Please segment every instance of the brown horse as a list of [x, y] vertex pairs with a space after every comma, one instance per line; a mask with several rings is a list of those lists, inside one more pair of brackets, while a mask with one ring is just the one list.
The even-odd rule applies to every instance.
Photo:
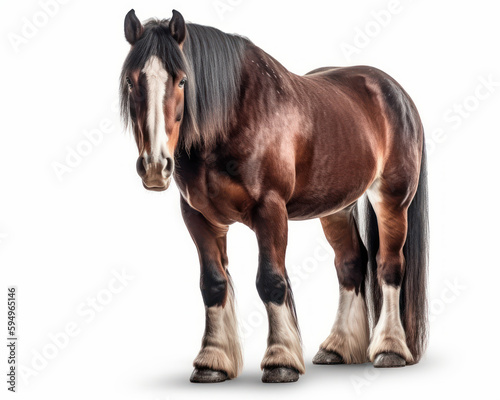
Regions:
[[[264, 382], [295, 382], [305, 369], [293, 297], [285, 266], [288, 220], [319, 218], [326, 236], [335, 252], [335, 263], [340, 285], [339, 309], [332, 330], [312, 361], [317, 364], [363, 363], [371, 360], [375, 367], [397, 367], [418, 362], [425, 349], [427, 334], [426, 280], [428, 227], [425, 153], [423, 127], [413, 101], [394, 79], [377, 69], [365, 66], [318, 69], [304, 76], [296, 76], [246, 38], [226, 34], [214, 28], [187, 23], [175, 9], [170, 20], [151, 20], [142, 26], [132, 9], [125, 18], [125, 36], [131, 47], [121, 73], [121, 104], [125, 123], [131, 123], [139, 151], [137, 170], [146, 189], [161, 191], [167, 189], [173, 177], [181, 193], [181, 211], [198, 251], [201, 267], [201, 290], [206, 312], [206, 327], [200, 351], [194, 362], [193, 382], [218, 382], [237, 377], [243, 363], [237, 332], [233, 291], [228, 269], [226, 240], [229, 224], [243, 222], [255, 232], [260, 250], [256, 285], [269, 317], [268, 345], [261, 365]], [[359, 201], [367, 193], [366, 207], [359, 212]]]

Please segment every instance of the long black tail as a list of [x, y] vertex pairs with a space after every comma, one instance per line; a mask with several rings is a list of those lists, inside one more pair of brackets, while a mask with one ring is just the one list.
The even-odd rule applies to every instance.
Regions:
[[[427, 344], [428, 328], [427, 281], [429, 242], [428, 199], [427, 178], [427, 165], [426, 154], [424, 145], [418, 188], [416, 193], [408, 210], [408, 232], [403, 251], [406, 262], [405, 272], [401, 288], [400, 305], [401, 320], [406, 334], [407, 345], [414, 358], [414, 363], [418, 362], [425, 351]], [[372, 327], [376, 325], [379, 318], [382, 305], [382, 295], [380, 286], [377, 279], [377, 271], [376, 256], [379, 246], [379, 239], [376, 215], [370, 203], [366, 201], [364, 220], [365, 228], [365, 240], [369, 259], [367, 279], [367, 297]]]

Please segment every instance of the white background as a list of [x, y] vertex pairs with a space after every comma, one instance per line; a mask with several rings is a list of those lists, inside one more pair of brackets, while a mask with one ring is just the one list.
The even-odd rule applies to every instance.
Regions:
[[[38, 0], [6, 3], [2, 9], [1, 41], [0, 228], [1, 297], [5, 299], [7, 285], [18, 285], [19, 361], [27, 370], [18, 381], [18, 398], [122, 398], [129, 399], [252, 398], [320, 396], [372, 398], [400, 397], [417, 398], [498, 396], [498, 285], [500, 274], [498, 255], [498, 205], [500, 73], [498, 3], [493, 1], [401, 1], [386, 26], [380, 28], [373, 13], [387, 8], [389, 2], [224, 0], [218, 1], [125, 1], [69, 0], [45, 20]], [[234, 279], [244, 342], [245, 369], [238, 379], [218, 385], [192, 385], [188, 380], [204, 327], [204, 310], [198, 286], [199, 270], [196, 250], [181, 219], [178, 192], [174, 185], [165, 193], [145, 192], [135, 171], [136, 147], [130, 134], [124, 134], [116, 109], [118, 76], [129, 47], [123, 36], [123, 18], [132, 7], [140, 19], [169, 17], [174, 7], [188, 20], [245, 35], [295, 73], [302, 73], [320, 66], [370, 64], [388, 72], [410, 93], [421, 113], [430, 146], [429, 159], [432, 243], [429, 290], [432, 322], [430, 346], [421, 364], [403, 369], [375, 370], [369, 364], [358, 366], [312, 366], [311, 359], [331, 328], [337, 305], [338, 288], [331, 250], [325, 258], [326, 243], [318, 221], [291, 222], [287, 260], [293, 283], [304, 344], [307, 373], [292, 385], [265, 385], [260, 382], [260, 362], [265, 350], [267, 323], [255, 286], [257, 247], [252, 231], [238, 224], [230, 229], [228, 243], [230, 270]], [[134, 278], [110, 298], [105, 290], [113, 280], [113, 273], [124, 271]], [[0, 370], [6, 372], [6, 307], [3, 301], [0, 314], [1, 337]], [[53, 166], [66, 163], [69, 152], [79, 149], [88, 152], [59, 178]], [[14, 34], [21, 35], [26, 20], [38, 22], [39, 30], [17, 47], [11, 43]], [[371, 35], [350, 58], [341, 50], [367, 28]], [[88, 148], [84, 132], [106, 127], [102, 142]], [[95, 317], [89, 314], [87, 302], [97, 296], [105, 303]], [[69, 340], [61, 339], [68, 323], [77, 331]], [[452, 109], [457, 106], [470, 110], [462, 116]], [[60, 338], [60, 350], [51, 345], [53, 336]], [[487, 89], [484, 80], [498, 82]]]

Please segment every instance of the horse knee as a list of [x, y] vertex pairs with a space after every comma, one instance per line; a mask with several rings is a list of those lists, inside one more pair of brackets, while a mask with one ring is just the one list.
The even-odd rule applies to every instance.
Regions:
[[354, 290], [359, 291], [365, 279], [366, 273], [366, 262], [360, 257], [353, 258], [339, 261], [336, 264], [337, 273], [340, 285], [347, 290]]
[[259, 267], [259, 271], [257, 277], [256, 284], [259, 295], [262, 301], [266, 303], [271, 302], [280, 305], [284, 302], [287, 290], [287, 282], [285, 277], [276, 271], [269, 265]]
[[204, 303], [208, 307], [219, 305], [223, 305], [225, 300], [228, 287], [228, 279], [224, 272], [219, 268], [215, 266], [209, 266], [203, 268], [200, 281], [200, 286]]

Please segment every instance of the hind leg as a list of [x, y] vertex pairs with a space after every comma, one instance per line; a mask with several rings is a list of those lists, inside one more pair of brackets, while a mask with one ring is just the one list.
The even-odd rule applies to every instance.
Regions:
[[379, 250], [377, 254], [377, 280], [382, 293], [382, 305], [379, 318], [374, 330], [369, 349], [369, 357], [376, 367], [399, 367], [413, 362], [413, 357], [407, 345], [405, 332], [400, 317], [400, 292], [404, 274], [405, 262], [403, 254], [403, 248], [407, 233], [407, 209], [412, 196], [411, 190], [404, 188], [400, 190], [379, 178], [368, 192], [368, 197], [376, 213], [379, 232]]
[[369, 329], [367, 311], [365, 300], [365, 289], [364, 284], [367, 267], [367, 252], [361, 240], [351, 208], [320, 219], [327, 239], [335, 253], [335, 262], [340, 288], [340, 296], [337, 314], [331, 333], [321, 345], [319, 350], [313, 360], [315, 364], [363, 363], [367, 361], [367, 350], [369, 343]]

